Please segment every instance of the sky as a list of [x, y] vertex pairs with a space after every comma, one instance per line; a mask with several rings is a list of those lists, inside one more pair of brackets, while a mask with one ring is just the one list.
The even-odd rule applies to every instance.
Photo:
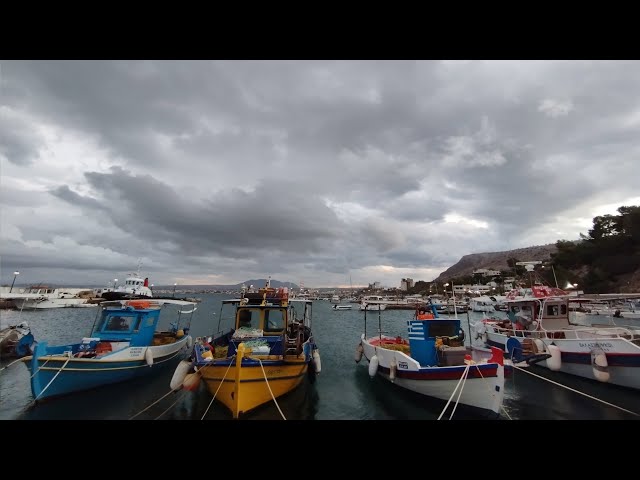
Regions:
[[18, 270], [17, 284], [107, 285], [137, 269], [155, 285], [234, 284], [266, 276], [310, 287], [363, 286], [375, 282], [398, 288], [403, 278], [430, 281], [468, 254], [500, 251], [577, 239], [591, 228], [594, 216], [615, 213], [620, 206], [640, 205], [638, 157], [640, 153], [640, 61], [370, 61], [341, 60], [251, 61], [0, 61], [0, 283], [10, 284]]

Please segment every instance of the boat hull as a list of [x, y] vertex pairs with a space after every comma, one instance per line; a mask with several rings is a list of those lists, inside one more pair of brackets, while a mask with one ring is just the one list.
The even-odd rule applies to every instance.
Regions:
[[[185, 353], [188, 337], [186, 336], [173, 343], [159, 346], [143, 347], [128, 347], [101, 358], [75, 358], [60, 354], [48, 355], [46, 342], [37, 345], [33, 355], [23, 359], [31, 375], [31, 388], [34, 399], [39, 401], [101, 386], [126, 381], [150, 373], [171, 360]], [[150, 366], [144, 356], [148, 350], [152, 353], [153, 362]]]
[[[466, 365], [425, 367], [421, 366], [417, 361], [400, 351], [387, 349], [374, 345], [362, 335], [361, 340], [364, 355], [370, 362], [375, 355], [378, 364], [376, 374], [382, 378], [402, 388], [433, 398], [459, 404], [474, 409], [479, 413], [488, 414], [492, 416], [499, 415], [504, 395], [504, 366], [494, 363], [479, 363], [470, 366], [467, 377], [462, 388], [462, 392], [459, 398], [456, 389], [467, 367]], [[391, 369], [392, 364], [396, 365], [394, 379], [391, 378]]]
[[258, 361], [245, 359], [238, 365], [235, 360], [217, 360], [196, 365], [211, 395], [228, 409], [234, 418], [238, 418], [256, 408], [272, 401], [297, 388], [304, 380], [308, 372], [308, 364], [303, 355], [299, 355], [282, 360], [262, 360], [263, 370]]
[[[598, 381], [597, 373], [594, 369], [592, 363], [592, 351], [596, 348], [602, 348], [606, 356], [608, 376], [607, 383], [634, 389], [640, 389], [640, 346], [622, 338], [601, 338], [562, 339], [556, 338], [539, 338], [545, 345], [554, 344], [560, 351], [560, 368], [555, 370], [568, 374]], [[533, 337], [508, 336], [504, 334], [491, 331], [491, 327], [488, 327], [486, 344], [500, 348], [508, 354], [507, 345], [508, 338], [514, 338], [522, 344], [524, 339]], [[548, 362], [544, 361], [535, 364], [544, 368], [550, 368]]]

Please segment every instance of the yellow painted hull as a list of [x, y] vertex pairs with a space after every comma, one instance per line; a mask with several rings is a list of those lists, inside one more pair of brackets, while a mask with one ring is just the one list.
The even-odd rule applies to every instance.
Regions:
[[[283, 362], [273, 366], [264, 364], [264, 372], [259, 364], [244, 364], [238, 367], [236, 363], [222, 365], [207, 365], [199, 370], [202, 378], [211, 394], [231, 411], [233, 418], [237, 418], [242, 414], [271, 401], [293, 390], [300, 385], [307, 373], [308, 366], [304, 360], [304, 356], [297, 357], [293, 356]], [[265, 382], [265, 373], [268, 381]]]

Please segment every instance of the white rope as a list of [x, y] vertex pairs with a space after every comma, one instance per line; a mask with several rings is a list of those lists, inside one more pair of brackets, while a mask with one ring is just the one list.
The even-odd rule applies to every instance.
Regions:
[[[236, 355], [234, 354], [230, 359], [229, 366], [226, 371], [217, 389], [212, 398], [210, 403], [201, 418], [203, 421], [213, 403], [226, 377], [230, 369], [233, 364], [233, 361]], [[210, 365], [206, 365], [206, 366], [201, 369], [201, 370], [205, 368]], [[201, 371], [199, 370], [196, 372], [198, 373]]]
[[167, 412], [173, 407], [174, 407], [179, 400], [184, 397], [184, 393], [183, 391], [183, 395], [177, 399], [159, 415], [153, 420], [157, 420], [159, 419]]
[[279, 406], [279, 405], [270, 387], [270, 385], [265, 371], [261, 360], [257, 359], [260, 364], [267, 386], [275, 404], [279, 411], [283, 419], [286, 420], [286, 418], [283, 413]]
[[[513, 420], [508, 413], [504, 407], [505, 406], [501, 404], [500, 408], [507, 417], [509, 420]], [[477, 368], [478, 372], [482, 378], [488, 381], [483, 375], [477, 364], [475, 364], [476, 368]], [[491, 395], [491, 390], [487, 384], [487, 386], [488, 390]], [[503, 383], [503, 391], [504, 389], [504, 381]]]
[[22, 360], [23, 359], [19, 358], [8, 364], [2, 368], [0, 370], [1, 371]]
[[533, 373], [525, 369], [518, 367], [514, 365], [514, 368], [549, 382], [569, 390], [584, 396], [620, 410], [635, 416], [640, 416], [640, 414], [631, 411], [610, 403], [592, 396], [571, 388], [549, 379], [539, 375]]
[[131, 420], [147, 410], [165, 398], [172, 393], [178, 392], [182, 387], [181, 385], [179, 388], [173, 389], [171, 390], [166, 394], [161, 397], [145, 408], [128, 419]]
[[470, 368], [467, 368], [463, 374], [464, 379], [460, 388], [458, 392], [458, 396], [454, 405], [454, 407], [450, 416], [449, 419], [450, 420], [452, 419], [456, 409], [459, 403], [460, 397], [466, 382], [466, 380], [470, 371]]
[[454, 389], [452, 393], [443, 410], [438, 418], [438, 420], [440, 420], [447, 409], [460, 384], [468, 371], [470, 367], [470, 365], [466, 365], [465, 369]]
[[39, 371], [41, 369], [46, 365], [51, 358], [50, 356], [41, 366], [36, 369], [34, 373], [30, 376], [30, 379], [32, 379]]
[[69, 356], [63, 365], [54, 376], [40, 393], [33, 401], [37, 401], [40, 397], [47, 389], [62, 371], [71, 359], [73, 357]]

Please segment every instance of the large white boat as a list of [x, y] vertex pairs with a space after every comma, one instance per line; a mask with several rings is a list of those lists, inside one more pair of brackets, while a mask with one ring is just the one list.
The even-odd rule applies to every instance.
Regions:
[[15, 307], [22, 310], [30, 310], [60, 308], [83, 307], [92, 307], [98, 305], [94, 300], [94, 294], [93, 290], [84, 288], [54, 288], [44, 285], [36, 285], [8, 294], [4, 294], [3, 297], [12, 300]]
[[551, 370], [640, 390], [640, 328], [599, 325], [588, 326], [571, 323], [569, 319], [569, 304], [575, 297], [560, 289], [535, 284], [531, 288], [513, 290], [507, 295], [508, 319], [503, 320], [487, 318], [474, 324], [477, 339], [481, 338], [486, 345], [502, 348], [516, 361], [542, 354], [548, 354], [549, 358], [536, 364]]
[[148, 277], [143, 279], [138, 271], [127, 276], [123, 285], [116, 286], [113, 288], [106, 288], [101, 293], [101, 297], [106, 300], [117, 300], [135, 298], [153, 298], [153, 293], [149, 286], [149, 282]]

